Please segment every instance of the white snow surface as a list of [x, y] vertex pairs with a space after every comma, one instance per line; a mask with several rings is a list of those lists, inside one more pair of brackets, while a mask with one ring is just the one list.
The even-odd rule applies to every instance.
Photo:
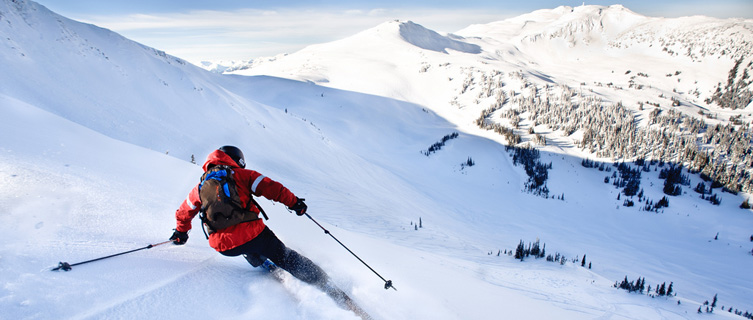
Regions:
[[[603, 183], [604, 173], [579, 165], [585, 155], [564, 138], [542, 149], [542, 161], [553, 163], [548, 184], [553, 194], [565, 194], [565, 200], [545, 199], [522, 192], [525, 172], [514, 165], [500, 138], [471, 124], [481, 107], [460, 109], [448, 103], [456, 84], [470, 67], [490, 66], [540, 75], [541, 81], [568, 83], [600, 79], [612, 70], [567, 63], [595, 48], [577, 45], [559, 60], [545, 59], [568, 41], [543, 41], [557, 24], [579, 28], [564, 20], [576, 11], [618, 11], [599, 23], [609, 30], [594, 35], [593, 42], [613, 32], [625, 36], [624, 21], [648, 23], [655, 18], [640, 17], [620, 6], [559, 8], [443, 35], [411, 22], [389, 22], [343, 40], [311, 47], [243, 71], [247, 75], [223, 75], [212, 73], [98, 27], [72, 21], [28, 0], [0, 0], [0, 311], [1, 319], [355, 319], [355, 315], [336, 306], [325, 294], [294, 280], [284, 286], [240, 258], [225, 258], [209, 247], [199, 228], [193, 230], [186, 246], [164, 245], [51, 273], [59, 261], [74, 263], [165, 241], [174, 229], [174, 211], [202, 174], [199, 165], [210, 151], [228, 143], [244, 149], [248, 166], [282, 183], [308, 202], [309, 213], [399, 290], [384, 290], [382, 281], [308, 219], [295, 216], [279, 204], [260, 200], [270, 217], [268, 225], [286, 244], [319, 264], [335, 282], [376, 319], [674, 319], [739, 318], [719, 306], [753, 311], [752, 212], [737, 208], [747, 195], [723, 193], [720, 207], [698, 198], [692, 191], [670, 199], [670, 207], [658, 214], [622, 207], [614, 187]], [[623, 61], [613, 72], [622, 76], [630, 60], [643, 60], [646, 69], [660, 69], [662, 74], [681, 68], [700, 82], [715, 84], [725, 79], [732, 60], [711, 58], [696, 63], [679, 57], [675, 66], [664, 66], [655, 51], [635, 49], [636, 55], [617, 53], [603, 65]], [[499, 253], [538, 239], [545, 243], [547, 252], [567, 256], [565, 265], [532, 258], [521, 261]], [[626, 276], [631, 280], [644, 276], [649, 286], [672, 282], [677, 296], [655, 298], [611, 287]], [[657, 171], [643, 174], [642, 186], [654, 200], [662, 197]], [[428, 158], [420, 152], [454, 131], [460, 135]], [[718, 310], [698, 315], [698, 306], [718, 294]], [[604, 90], [607, 99], [642, 99]], [[569, 261], [586, 255], [591, 269]], [[460, 166], [471, 156], [476, 166]], [[751, 21], [732, 21], [749, 29]]]

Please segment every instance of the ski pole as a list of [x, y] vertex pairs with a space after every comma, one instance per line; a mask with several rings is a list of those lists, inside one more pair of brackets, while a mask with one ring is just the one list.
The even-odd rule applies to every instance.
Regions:
[[383, 281], [385, 282], [385, 287], [384, 285], [385, 290], [391, 288], [397, 291], [397, 290], [393, 285], [391, 280], [387, 280], [378, 273], [370, 266], [359, 257], [339, 240], [320, 224], [307, 213], [303, 213], [325, 232], [324, 233], [329, 235], [362, 263], [367, 267]]
[[72, 264], [65, 262], [60, 262], [58, 266], [50, 270], [52, 271], [56, 271], [61, 269], [65, 271], [70, 271], [74, 265], [75, 266], [97, 261], [105, 259], [138, 251], [151, 248], [157, 246], [168, 243], [174, 240], [169, 240], [155, 244], [150, 244], [147, 246], [111, 255], [89, 260]]

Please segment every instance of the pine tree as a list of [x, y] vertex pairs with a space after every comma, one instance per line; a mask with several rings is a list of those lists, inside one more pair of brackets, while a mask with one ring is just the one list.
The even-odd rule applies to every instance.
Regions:
[[584, 254], [581, 264], [582, 267], [585, 267], [586, 259], [586, 255]]
[[534, 256], [535, 258], [539, 258], [540, 252], [540, 240], [538, 239], [533, 244], [533, 245], [530, 250], [530, 254]]
[[741, 209], [750, 209], [751, 207], [749, 201], [749, 200], [747, 197], [742, 204], [740, 206]]
[[670, 284], [667, 290], [667, 294], [665, 295], [669, 296], [672, 296], [673, 294], [673, 282], [670, 282]]
[[681, 188], [676, 184], [680, 184], [684, 181], [685, 177], [682, 176], [682, 166], [675, 166], [673, 165], [669, 168], [660, 172], [660, 179], [663, 175], [665, 179], [664, 185], [663, 192], [668, 195], [677, 196], [682, 193]]
[[702, 194], [702, 195], [706, 193], [706, 188], [704, 183], [703, 182], [699, 182], [697, 186], [694, 189], [695, 192]]
[[523, 260], [525, 255], [524, 253], [525, 247], [524, 249], [524, 244], [522, 240], [520, 240], [520, 242], [516, 249], [514, 257], [516, 258], [514, 259], [520, 259], [522, 262]]
[[620, 283], [619, 288], [627, 290], [629, 289], [629, 283], [626, 275], [624, 279], [624, 280]]

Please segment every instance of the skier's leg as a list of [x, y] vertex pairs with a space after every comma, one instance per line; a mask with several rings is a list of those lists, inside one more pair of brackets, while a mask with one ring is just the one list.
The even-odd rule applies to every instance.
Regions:
[[256, 253], [249, 253], [247, 254], [243, 254], [243, 256], [254, 268], [261, 266], [266, 258]]
[[220, 252], [222, 255], [229, 256], [242, 256], [254, 267], [260, 267], [267, 258], [266, 253], [278, 251], [282, 251], [285, 247], [267, 227], [258, 236], [246, 243], [232, 249]]
[[318, 266], [309, 259], [293, 250], [285, 247], [285, 256], [283, 262], [277, 264], [284, 269], [293, 274], [296, 278], [315, 286], [331, 297], [336, 302], [345, 308], [353, 311], [365, 319], [370, 319], [367, 314], [354, 303], [348, 295], [331, 282], [327, 274]]
[[279, 266], [291, 273], [295, 277], [305, 282], [321, 286], [327, 283], [328, 277], [326, 273], [317, 265], [309, 259], [293, 250], [285, 246], [284, 251], [283, 259], [279, 261], [271, 260]]
[[242, 255], [252, 266], [257, 267], [261, 265], [265, 259], [269, 259], [278, 266], [284, 269], [300, 280], [312, 284], [317, 284], [320, 286], [327, 282], [328, 277], [323, 270], [309, 259], [301, 255], [295, 251], [286, 247], [267, 226], [255, 239], [235, 248], [220, 253], [227, 256], [233, 256]]
[[294, 250], [287, 247], [276, 236], [271, 230], [267, 228], [260, 235], [264, 240], [265, 245], [260, 254], [268, 258], [277, 265], [290, 273], [297, 278], [307, 283], [320, 285], [327, 282], [328, 277], [324, 271], [312, 261]]

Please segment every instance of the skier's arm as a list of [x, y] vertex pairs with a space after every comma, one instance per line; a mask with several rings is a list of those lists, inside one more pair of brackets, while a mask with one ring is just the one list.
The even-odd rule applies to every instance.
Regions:
[[175, 214], [177, 223], [176, 230], [181, 232], [185, 232], [189, 231], [192, 227], [191, 222], [192, 220], [200, 210], [201, 206], [201, 201], [199, 195], [198, 189], [198, 185], [191, 190], [186, 199], [181, 203]]
[[288, 189], [280, 183], [273, 180], [256, 172], [252, 176], [250, 188], [251, 192], [256, 196], [262, 196], [268, 199], [279, 202], [288, 207], [295, 205], [297, 201], [297, 197]]

